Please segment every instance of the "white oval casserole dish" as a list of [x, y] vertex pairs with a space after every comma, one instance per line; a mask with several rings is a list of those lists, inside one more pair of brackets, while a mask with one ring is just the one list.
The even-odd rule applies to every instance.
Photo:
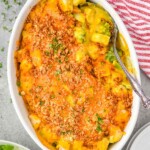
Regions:
[[[14, 106], [20, 120], [22, 124], [28, 133], [40, 148], [44, 150], [48, 150], [47, 149], [39, 140], [32, 126], [28, 117], [28, 112], [25, 106], [24, 102], [22, 98], [18, 93], [18, 89], [16, 85], [16, 70], [14, 60], [14, 52], [17, 48], [17, 44], [16, 46], [17, 41], [19, 41], [20, 35], [24, 25], [26, 19], [28, 15], [31, 10], [40, 0], [28, 0], [22, 9], [14, 25], [11, 37], [9, 46], [7, 62], [8, 78], [9, 87]], [[131, 57], [131, 61], [136, 73], [136, 76], [140, 83], [140, 74], [139, 67], [135, 50], [132, 41], [126, 28], [121, 19], [115, 11], [110, 5], [107, 1], [103, 0], [99, 1], [100, 0], [91, 0], [91, 1], [99, 4], [110, 13], [112, 17], [113, 17], [119, 28], [120, 33], [123, 35], [128, 45], [130, 52]], [[133, 94], [133, 99], [132, 114], [130, 120], [127, 125], [125, 129], [126, 134], [123, 137], [120, 141], [110, 146], [109, 150], [121, 150], [129, 138], [135, 126], [137, 119], [139, 111], [140, 101], [139, 97], [134, 93]]]

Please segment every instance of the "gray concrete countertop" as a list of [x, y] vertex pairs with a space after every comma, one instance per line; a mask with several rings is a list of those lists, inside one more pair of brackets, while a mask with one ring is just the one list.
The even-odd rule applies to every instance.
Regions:
[[[34, 142], [27, 133], [21, 124], [14, 109], [11, 99], [8, 87], [7, 76], [6, 62], [7, 62], [7, 51], [10, 36], [13, 25], [16, 17], [17, 17], [18, 13], [24, 4], [26, 0], [0, 0], [0, 139], [16, 142], [25, 146], [32, 150], [40, 150], [40, 149]], [[137, 123], [135, 128], [133, 134], [141, 127], [145, 124], [150, 121], [150, 110], [146, 110], [141, 106], [139, 115]], [[147, 95], [150, 96], [150, 80], [141, 70], [141, 74], [142, 86]], [[124, 150], [126, 149], [125, 147]]]

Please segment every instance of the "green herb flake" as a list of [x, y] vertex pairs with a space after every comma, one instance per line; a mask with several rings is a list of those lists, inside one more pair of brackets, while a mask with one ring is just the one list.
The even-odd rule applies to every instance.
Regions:
[[53, 96], [52, 94], [50, 98], [52, 99], [56, 98], [55, 97], [54, 93]]
[[64, 131], [59, 134], [64, 135], [71, 133], [73, 132], [70, 130], [66, 130], [68, 131]]
[[55, 75], [57, 76], [61, 74], [61, 70], [56, 70]]
[[9, 9], [13, 6], [11, 5], [7, 5], [6, 9], [8, 10]]
[[54, 54], [57, 54], [59, 49], [63, 47], [64, 46], [60, 43], [59, 42], [57, 38], [55, 38], [57, 37], [53, 38], [51, 45], [50, 43], [49, 46], [52, 50], [53, 48]]
[[6, 19], [6, 13], [2, 12], [1, 15], [2, 15], [4, 20]]
[[11, 32], [12, 30], [13, 29], [9, 29], [7, 26], [3, 26], [3, 30], [6, 31]]
[[50, 52], [48, 51], [46, 51], [44, 52], [46, 56], [50, 56]]
[[69, 58], [67, 57], [65, 57], [65, 62], [68, 62]]
[[13, 21], [13, 18], [8, 20], [11, 22]]
[[80, 70], [80, 75], [84, 74], [83, 73], [83, 70], [81, 68]]
[[9, 30], [7, 26], [3, 26], [3, 30]]
[[0, 62], [0, 68], [4, 67], [3, 66], [2, 62]]
[[60, 59], [58, 58], [55, 59], [56, 61], [57, 62], [60, 64], [62, 63]]
[[45, 102], [41, 100], [40, 101], [39, 105], [42, 106], [43, 106]]
[[102, 118], [97, 114], [96, 113], [97, 121], [97, 125], [96, 130], [97, 132], [101, 132], [101, 130], [102, 132], [101, 125], [103, 122]]
[[97, 130], [97, 132], [101, 132], [102, 130], [100, 124], [97, 124], [96, 132]]
[[22, 96], [21, 93], [22, 92], [17, 93], [21, 96]]
[[103, 123], [103, 121], [101, 117], [97, 114], [96, 115], [98, 123]]
[[4, 51], [4, 47], [2, 47], [1, 49], [2, 53]]
[[8, 0], [2, 0], [2, 2], [6, 5], [10, 4], [9, 3]]
[[14, 3], [18, 5], [21, 5], [22, 3], [20, 1], [14, 0]]
[[83, 114], [85, 112], [85, 108], [83, 106], [82, 111]]
[[19, 88], [21, 85], [21, 83], [18, 79], [16, 83]]

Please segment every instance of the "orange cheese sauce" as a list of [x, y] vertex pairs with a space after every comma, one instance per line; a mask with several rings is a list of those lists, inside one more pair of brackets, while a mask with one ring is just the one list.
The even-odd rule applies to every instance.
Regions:
[[[95, 30], [97, 24], [94, 22], [94, 29], [92, 26], [84, 13], [84, 9], [98, 9], [92, 4], [86, 4], [82, 7], [77, 6], [73, 6], [71, 10], [67, 11], [62, 9], [63, 5], [60, 5], [60, 1], [48, 0], [43, 0], [34, 7], [30, 13], [25, 23], [21, 36], [19, 48], [15, 54], [15, 58], [17, 65], [17, 83], [20, 95], [22, 96], [29, 112], [29, 117], [41, 142], [50, 149], [82, 150], [83, 149], [107, 150], [110, 143], [114, 143], [120, 140], [124, 133], [124, 129], [131, 115], [132, 97], [132, 89], [125, 75], [116, 60], [111, 50], [111, 39], [106, 43], [106, 39], [110, 38], [112, 33], [113, 25], [109, 17], [106, 18], [102, 16], [101, 23], [107, 25], [108, 33], [99, 32]], [[120, 49], [120, 54], [125, 63], [126, 60], [126, 51], [128, 51], [127, 45], [122, 49]], [[95, 35], [99, 35], [106, 38], [103, 42], [96, 41]], [[82, 13], [86, 21], [82, 21], [76, 17], [76, 13]], [[84, 33], [81, 37], [80, 32], [76, 32], [83, 28], [84, 25]]]

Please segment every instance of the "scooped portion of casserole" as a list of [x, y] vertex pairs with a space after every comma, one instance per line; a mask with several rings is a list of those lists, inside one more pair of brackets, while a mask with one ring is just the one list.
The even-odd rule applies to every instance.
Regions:
[[[19, 93], [23, 98], [29, 112], [29, 117], [38, 137], [45, 146], [52, 150], [107, 150], [110, 143], [114, 143], [120, 140], [124, 134], [124, 129], [129, 120], [131, 115], [132, 97], [132, 89], [125, 75], [117, 61], [113, 52], [111, 37], [112, 37], [113, 25], [112, 19], [104, 9], [98, 5], [84, 0], [41, 0], [31, 11], [26, 21], [22, 32], [18, 50], [16, 50], [15, 56], [17, 72], [17, 82]], [[132, 70], [129, 58], [128, 46], [121, 35], [119, 34], [117, 46], [119, 54], [122, 59], [129, 70]]]

